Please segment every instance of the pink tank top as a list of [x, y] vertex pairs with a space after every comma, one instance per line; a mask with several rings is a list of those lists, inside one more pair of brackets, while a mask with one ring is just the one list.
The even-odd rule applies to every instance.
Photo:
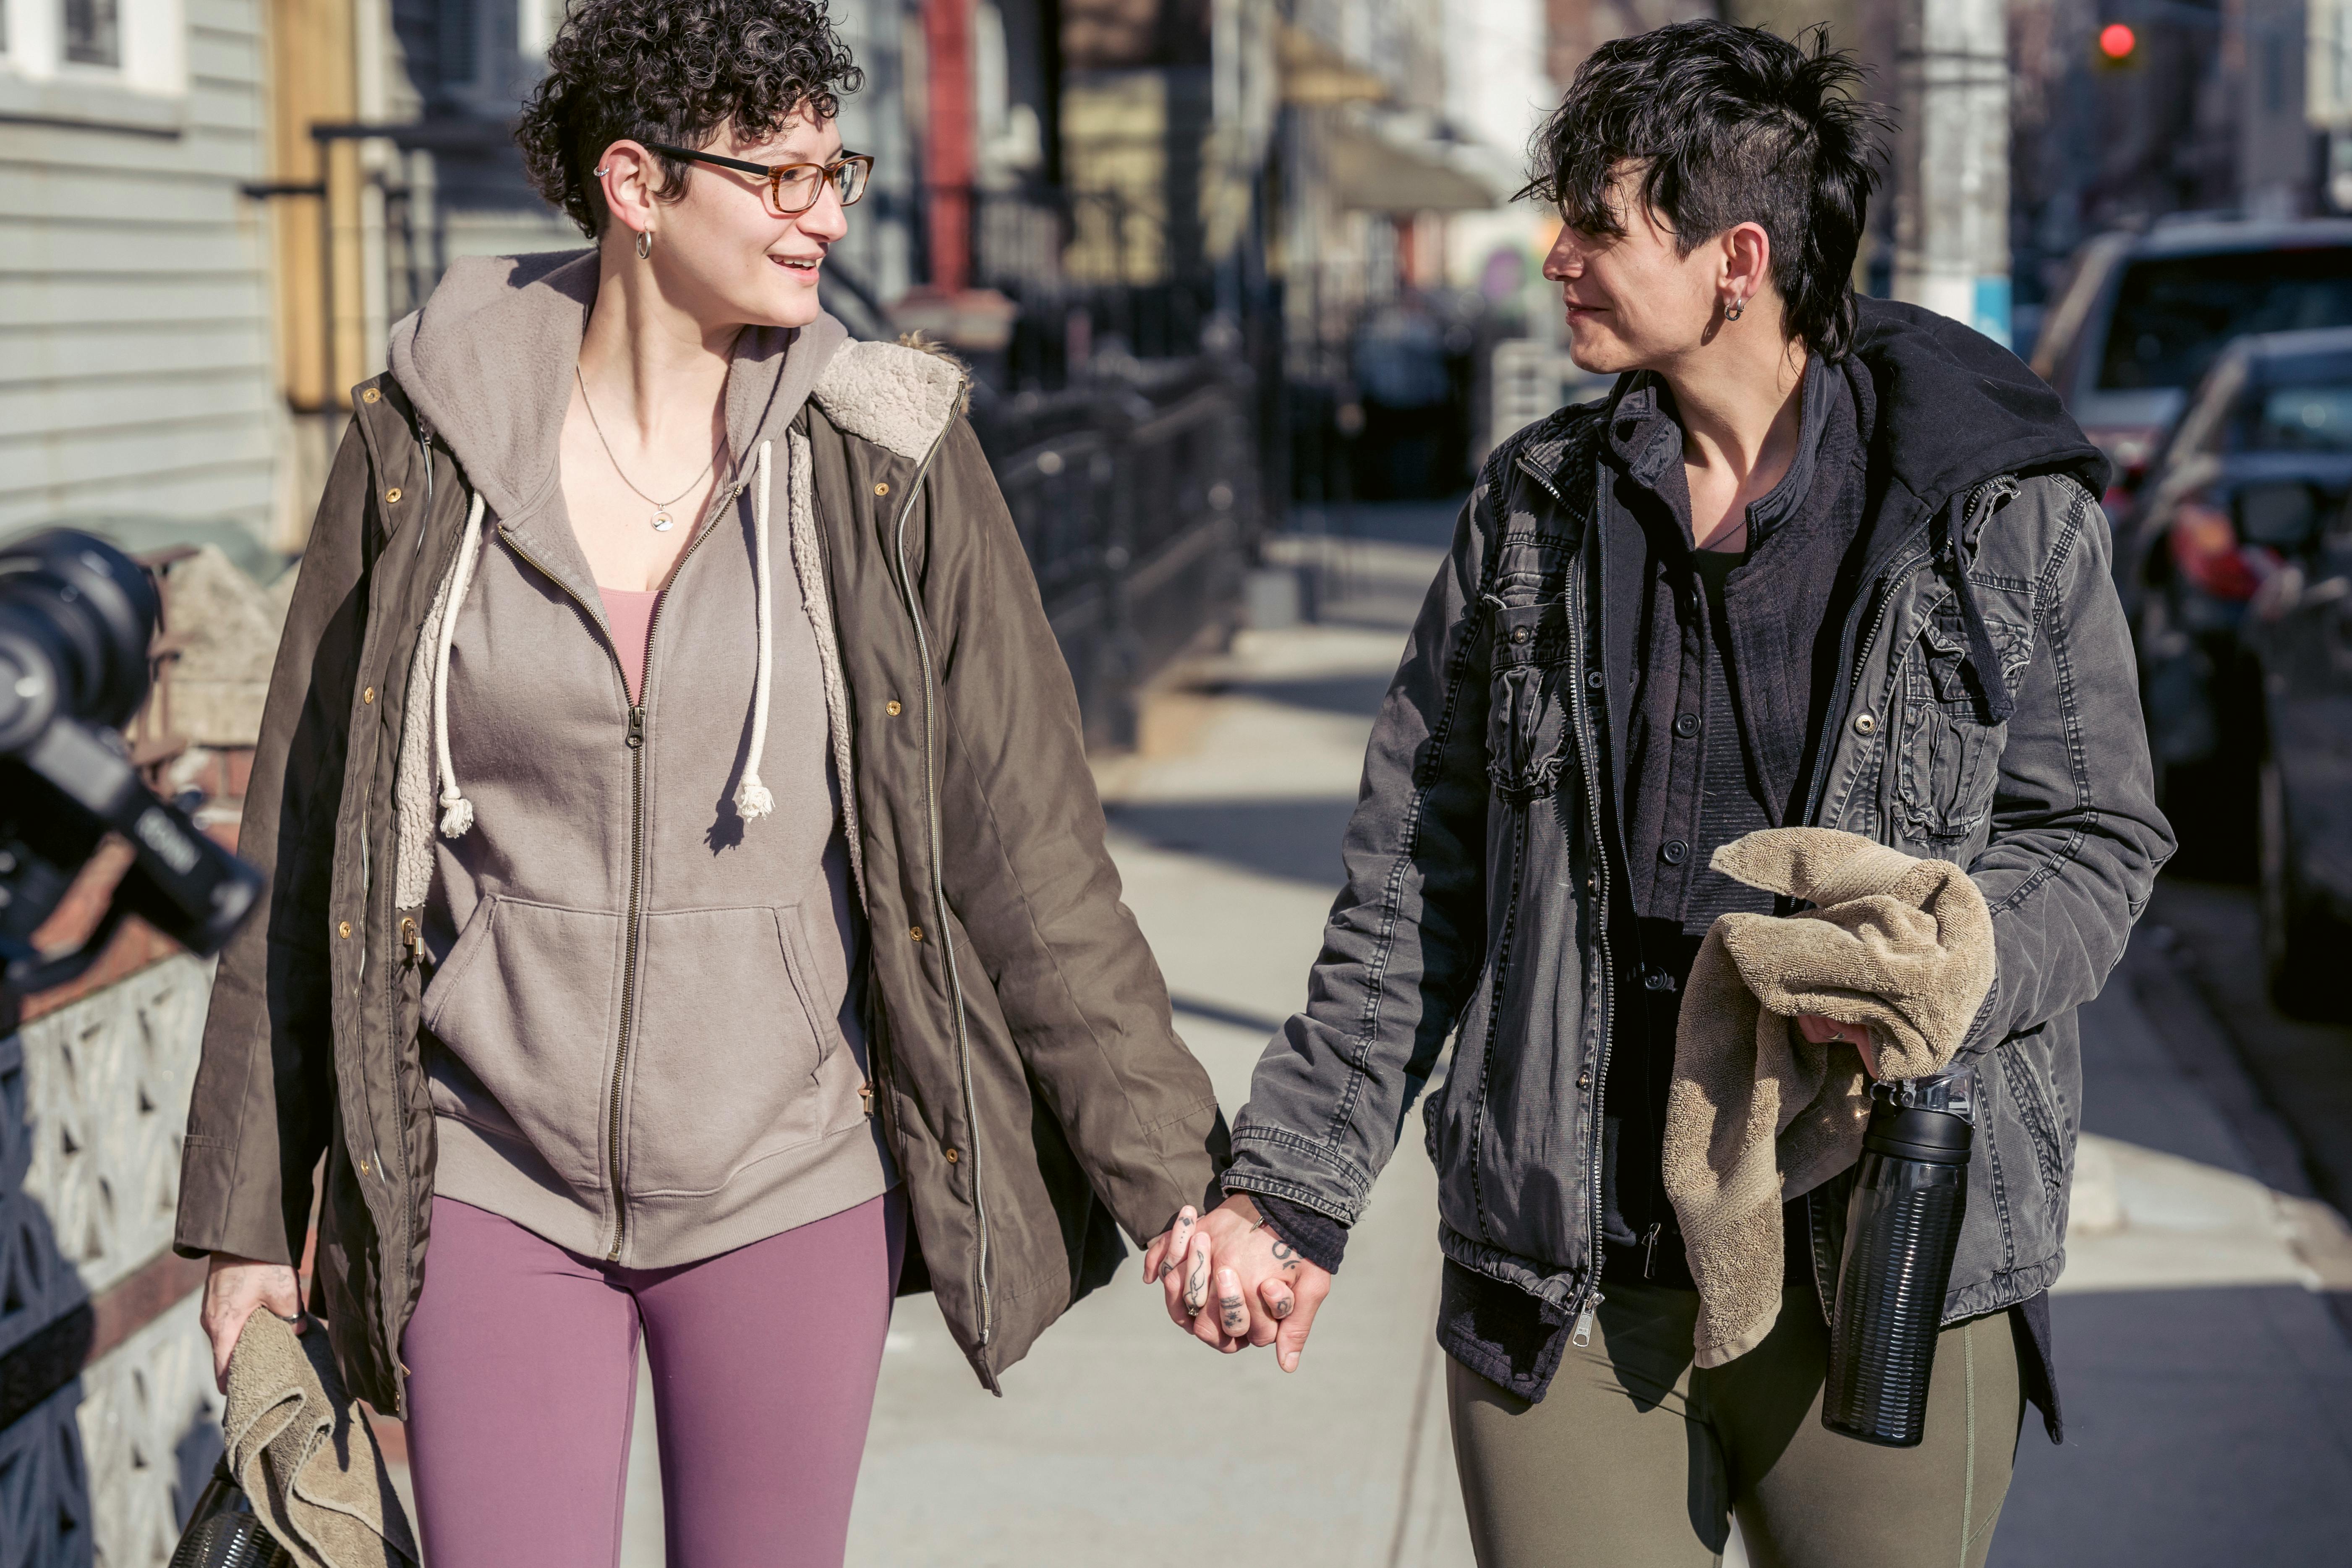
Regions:
[[651, 618], [659, 597], [659, 591], [627, 591], [599, 585], [599, 592], [604, 606], [615, 650], [619, 655], [632, 706], [641, 702]]

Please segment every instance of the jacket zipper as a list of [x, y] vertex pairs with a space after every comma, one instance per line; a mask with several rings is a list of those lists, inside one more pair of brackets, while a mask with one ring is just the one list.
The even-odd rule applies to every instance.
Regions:
[[[1590, 1213], [1588, 1273], [1575, 1317], [1570, 1342], [1579, 1347], [1588, 1346], [1598, 1308], [1606, 1298], [1599, 1286], [1603, 1252], [1602, 1129], [1607, 1076], [1612, 1052], [1613, 962], [1609, 936], [1609, 912], [1612, 891], [1607, 840], [1599, 805], [1599, 779], [1588, 699], [1583, 550], [1580, 546], [1568, 591], [1573, 670], [1569, 684], [1583, 762], [1585, 796], [1595, 865], [1596, 946], [1601, 963], [1601, 1049], [1593, 1071], [1588, 1163]], [[1565, 512], [1568, 505], [1556, 486], [1521, 457], [1517, 463]]]
[[900, 505], [894, 529], [895, 552], [900, 584], [915, 631], [924, 685], [925, 795], [930, 877], [937, 935], [946, 967], [954, 1021], [960, 1082], [970, 1144], [971, 1181], [978, 1233], [979, 1345], [987, 1346], [992, 1332], [992, 1309], [990, 1298], [990, 1231], [984, 1195], [980, 1136], [966, 1017], [955, 951], [950, 931], [941, 863], [941, 829], [937, 791], [935, 671], [928, 635], [907, 563], [905, 526], [914, 500], [948, 431], [943, 426], [921, 461]]
[[[626, 1235], [625, 1191], [621, 1162], [624, 1083], [632, 1044], [644, 867], [644, 784], [646, 705], [642, 700], [629, 703], [624, 742], [630, 754], [631, 781], [629, 889], [625, 922], [624, 990], [609, 1093], [606, 1146], [611, 1196], [614, 1204], [614, 1232], [604, 1261], [618, 1263]], [[650, 613], [640, 692], [650, 688], [654, 638], [667, 594], [687, 562], [713, 531], [712, 521], [719, 508], [731, 502], [743, 488], [740, 481], [714, 496], [706, 511], [703, 526], [674, 563]], [[501, 528], [507, 546], [586, 610], [591, 607]], [[627, 682], [620, 658], [608, 637], [607, 649], [625, 702], [628, 700]]]

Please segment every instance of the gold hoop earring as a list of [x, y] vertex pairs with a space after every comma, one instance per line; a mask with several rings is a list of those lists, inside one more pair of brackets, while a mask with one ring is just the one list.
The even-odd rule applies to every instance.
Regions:
[[1736, 300], [1725, 309], [1726, 321], [1734, 321], [1740, 320], [1744, 312], [1744, 300]]
[[654, 242], [653, 231], [639, 231], [635, 243], [635, 253], [640, 259], [648, 259]]

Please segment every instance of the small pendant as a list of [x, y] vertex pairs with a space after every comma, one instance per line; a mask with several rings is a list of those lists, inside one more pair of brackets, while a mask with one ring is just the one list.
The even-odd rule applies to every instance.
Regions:
[[656, 512], [652, 520], [652, 527], [656, 531], [667, 531], [673, 527], [673, 521], [667, 510]]

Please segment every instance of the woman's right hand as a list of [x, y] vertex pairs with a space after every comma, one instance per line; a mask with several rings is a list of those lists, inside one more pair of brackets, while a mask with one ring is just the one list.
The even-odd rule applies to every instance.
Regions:
[[257, 1308], [295, 1321], [298, 1332], [302, 1331], [299, 1281], [295, 1270], [287, 1265], [262, 1262], [216, 1252], [210, 1257], [199, 1321], [211, 1342], [216, 1384], [226, 1395], [228, 1362], [247, 1321]]

